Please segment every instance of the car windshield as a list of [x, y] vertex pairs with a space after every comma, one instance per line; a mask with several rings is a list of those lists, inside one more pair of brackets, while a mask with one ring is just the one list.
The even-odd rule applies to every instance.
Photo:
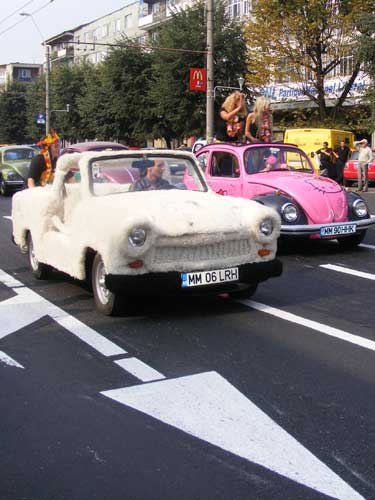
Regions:
[[260, 146], [247, 148], [244, 154], [244, 163], [247, 174], [253, 174], [261, 172], [284, 170], [304, 172], [313, 172], [313, 168], [306, 154], [297, 148], [293, 147], [288, 147], [278, 146]]
[[178, 157], [166, 156], [145, 155], [139, 156], [110, 157], [92, 161], [90, 165], [91, 169], [92, 191], [94, 195], [99, 196], [118, 193], [144, 191], [178, 189], [183, 190], [187, 189], [184, 179], [188, 176], [189, 180], [189, 189], [199, 191], [207, 191], [207, 186], [203, 177], [199, 169], [191, 159]]
[[30, 160], [38, 153], [33, 149], [26, 149], [16, 148], [14, 149], [9, 149], [4, 152], [4, 161], [21, 160]]

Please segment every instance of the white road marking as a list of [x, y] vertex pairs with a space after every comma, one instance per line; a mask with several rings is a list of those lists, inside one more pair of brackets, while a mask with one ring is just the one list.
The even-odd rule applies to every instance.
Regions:
[[3, 216], [3, 218], [7, 219], [12, 220], [12, 217], [10, 216]]
[[143, 382], [149, 382], [162, 379], [166, 377], [156, 370], [147, 365], [137, 358], [133, 357], [114, 361], [116, 364], [130, 373]]
[[278, 474], [331, 497], [343, 500], [364, 500], [361, 496], [293, 437], [284, 430], [232, 385], [216, 372], [208, 372], [176, 379], [160, 381], [148, 384], [105, 391], [102, 394], [120, 403], [126, 405], [211, 444], [269, 469]]
[[370, 350], [375, 351], [375, 342], [371, 340], [341, 330], [294, 314], [261, 303], [246, 299], [242, 300], [237, 300], [235, 301], [252, 308], [279, 318], [284, 320], [289, 321], [319, 332], [359, 346]]
[[363, 244], [363, 243], [358, 245], [361, 247], [366, 248], [373, 250], [375, 250], [375, 245]]
[[23, 328], [45, 316], [49, 316], [66, 329], [96, 350], [105, 356], [109, 356], [123, 354], [127, 352], [86, 325], [26, 287], [20, 282], [0, 269], [0, 282], [11, 288], [17, 295], [10, 299], [0, 302], [0, 315], [1, 319], [0, 328], [0, 339]]
[[351, 275], [371, 280], [375, 280], [375, 274], [368, 273], [360, 271], [355, 270], [341, 266], [329, 264], [324, 264], [326, 265], [320, 265], [319, 267]]
[[1, 362], [9, 366], [20, 368], [24, 369], [24, 367], [15, 360], [2, 351], [0, 351], [0, 362]]

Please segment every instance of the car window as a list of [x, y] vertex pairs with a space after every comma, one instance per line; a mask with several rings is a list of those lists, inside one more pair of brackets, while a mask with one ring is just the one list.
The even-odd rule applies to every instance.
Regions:
[[[189, 159], [177, 157], [167, 157], [151, 155], [146, 157], [144, 156], [131, 156], [119, 158], [108, 158], [92, 161], [90, 165], [90, 170], [92, 190], [93, 194], [97, 196], [102, 196], [119, 193], [139, 191], [148, 191], [158, 189], [179, 189], [183, 190], [187, 189], [185, 182], [186, 176], [190, 174], [189, 179], [189, 189], [200, 191], [206, 191], [207, 187], [203, 179], [202, 174], [194, 163]], [[156, 182], [148, 182], [149, 176]]]
[[26, 149], [17, 148], [5, 151], [3, 157], [4, 157], [4, 161], [25, 160], [31, 160], [37, 153], [35, 150], [31, 149]]
[[240, 172], [239, 171], [238, 161], [235, 155], [226, 152], [214, 151], [212, 157], [210, 169], [211, 176], [216, 177], [239, 177]]
[[313, 172], [313, 168], [311, 163], [306, 154], [301, 150], [294, 147], [284, 147], [274, 146], [270, 147], [260, 146], [248, 148], [244, 153], [244, 163], [247, 174], [253, 174], [266, 171], [288, 170], [295, 171]]

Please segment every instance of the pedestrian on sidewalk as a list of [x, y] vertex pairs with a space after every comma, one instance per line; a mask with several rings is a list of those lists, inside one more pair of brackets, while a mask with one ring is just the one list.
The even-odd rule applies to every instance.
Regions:
[[[368, 144], [368, 141], [365, 139], [353, 142], [357, 148], [359, 152], [358, 159], [358, 167], [357, 171], [358, 175], [358, 191], [364, 191], [364, 192], [368, 191], [368, 165], [372, 160], [372, 151]], [[364, 179], [361, 179], [363, 175]]]
[[336, 179], [339, 184], [343, 184], [343, 172], [345, 165], [349, 158], [350, 153], [350, 149], [348, 145], [344, 141], [340, 141], [340, 145], [334, 150], [334, 154], [336, 158], [335, 166], [336, 172]]

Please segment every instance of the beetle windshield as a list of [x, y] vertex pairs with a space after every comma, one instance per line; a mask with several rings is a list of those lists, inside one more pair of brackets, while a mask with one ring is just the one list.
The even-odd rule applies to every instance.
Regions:
[[201, 173], [193, 161], [189, 158], [166, 156], [145, 155], [139, 156], [111, 157], [98, 159], [91, 162], [91, 177], [93, 194], [98, 196], [124, 192], [129, 192], [163, 190], [177, 189], [184, 190], [188, 188], [197, 191], [207, 191], [207, 186]]
[[284, 170], [313, 173], [313, 168], [306, 154], [302, 151], [296, 148], [279, 146], [275, 145], [276, 146], [261, 146], [248, 148], [244, 153], [244, 163], [247, 174], [252, 174], [269, 171]]
[[13, 149], [9, 149], [4, 152], [4, 161], [26, 160], [31, 160], [37, 153], [34, 149], [30, 148], [31, 149], [21, 148], [15, 148]]

